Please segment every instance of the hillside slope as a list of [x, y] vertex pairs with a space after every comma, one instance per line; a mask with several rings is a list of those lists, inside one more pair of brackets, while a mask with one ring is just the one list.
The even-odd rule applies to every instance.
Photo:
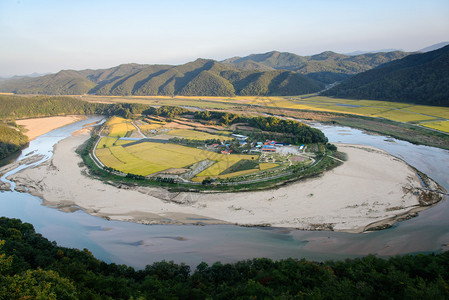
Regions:
[[373, 68], [385, 63], [402, 58], [408, 55], [409, 53], [397, 51], [382, 53], [368, 53], [354, 56], [339, 54], [331, 51], [327, 51], [313, 56], [300, 56], [292, 53], [284, 52], [272, 51], [264, 54], [254, 54], [244, 57], [236, 57], [224, 60], [222, 63], [239, 69], [248, 70], [259, 69], [263, 67], [279, 70], [289, 70], [304, 74], [311, 78], [327, 84], [346, 79], [353, 75]]
[[323, 93], [324, 95], [358, 99], [363, 99], [384, 100], [428, 105], [449, 106], [449, 45], [440, 49], [420, 54], [411, 55], [404, 58], [378, 67], [378, 68], [361, 73], [333, 88]]
[[62, 71], [56, 74], [35, 78], [26, 78], [14, 80], [7, 80], [0, 83], [0, 91], [21, 94], [52, 94], [56, 95], [73, 94], [90, 94], [123, 96], [128, 95], [157, 95], [172, 96], [176, 95], [201, 96], [267, 95], [294, 95], [317, 92], [324, 88], [324, 84], [291, 71], [279, 71], [260, 65], [260, 68], [255, 68], [250, 71], [244, 71], [209, 59], [199, 59], [179, 66], [160, 65], [144, 65], [130, 64], [102, 70]]

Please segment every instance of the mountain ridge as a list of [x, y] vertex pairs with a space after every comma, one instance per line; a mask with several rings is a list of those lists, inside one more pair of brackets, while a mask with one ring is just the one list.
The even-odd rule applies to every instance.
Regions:
[[392, 101], [430, 105], [449, 106], [449, 45], [439, 49], [423, 53], [419, 53], [407, 56], [402, 59], [390, 62], [379, 66], [371, 70], [361, 73], [322, 93], [323, 95], [357, 99], [387, 100]]
[[21, 94], [44, 94], [61, 95], [90, 94], [123, 96], [128, 95], [162, 95], [166, 96], [183, 95], [218, 96], [251, 95], [292, 95], [316, 92], [324, 88], [324, 84], [301, 74], [289, 71], [255, 69], [244, 71], [223, 64], [214, 60], [200, 58], [192, 62], [177, 66], [165, 65], [148, 65], [126, 64], [107, 69], [92, 70], [88, 69], [79, 71], [71, 70], [62, 70], [57, 73], [35, 78], [31, 78], [1, 81], [0, 86], [0, 91]]
[[[287, 52], [271, 51], [266, 53], [254, 54], [244, 57], [235, 57], [220, 61], [202, 58], [180, 65], [155, 65], [128, 63], [105, 69], [62, 70], [57, 73], [31, 78], [18, 78], [0, 81], [0, 91], [21, 94], [39, 94], [66, 95], [87, 94], [112, 95], [122, 96], [127, 95], [192, 95], [196, 93], [202, 96], [261, 95], [294, 95], [321, 91], [326, 84], [344, 80], [360, 72], [408, 55], [406, 52], [400, 52], [367, 54], [356, 56], [349, 56], [329, 51], [310, 56], [301, 56]], [[203, 86], [211, 83], [211, 87]]]

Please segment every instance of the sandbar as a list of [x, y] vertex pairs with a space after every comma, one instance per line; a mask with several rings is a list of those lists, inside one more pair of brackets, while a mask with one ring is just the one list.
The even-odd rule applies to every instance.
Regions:
[[89, 176], [87, 168], [83, 166], [81, 157], [74, 151], [90, 137], [87, 129], [63, 140], [56, 145], [53, 157], [48, 161], [38, 166], [25, 169], [9, 177], [18, 187], [42, 198], [43, 204], [63, 209], [77, 207], [92, 215], [114, 220], [127, 221], [149, 224], [233, 224], [245, 226], [270, 226], [294, 228], [306, 230], [330, 230], [352, 232], [363, 232], [374, 224], [378, 225], [385, 221], [389, 223], [424, 208], [420, 206], [418, 192], [422, 187], [421, 181], [414, 169], [401, 160], [381, 150], [367, 146], [338, 144], [339, 150], [348, 154], [348, 159], [344, 164], [324, 173], [318, 177], [302, 180], [274, 189], [249, 192], [221, 193], [207, 193], [189, 192], [173, 193], [158, 187], [148, 187], [130, 186], [104, 182]]
[[24, 134], [28, 137], [30, 141], [41, 135], [56, 129], [64, 126], [81, 120], [86, 119], [86, 116], [76, 115], [70, 115], [68, 116], [57, 116], [53, 117], [33, 118], [20, 120], [16, 120], [16, 124], [23, 126], [25, 130]]

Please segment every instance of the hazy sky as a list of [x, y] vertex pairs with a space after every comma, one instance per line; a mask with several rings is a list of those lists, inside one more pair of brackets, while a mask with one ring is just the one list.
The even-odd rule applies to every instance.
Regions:
[[36, 72], [56, 72], [62, 69], [106, 68], [124, 63], [177, 64], [188, 62], [199, 57], [219, 60], [235, 56], [245, 56], [252, 53], [262, 53], [274, 50], [291, 52], [301, 55], [315, 54], [328, 50], [344, 53], [360, 50], [375, 50], [391, 48], [414, 51], [436, 43], [449, 40], [449, 0], [273, 0], [180, 1], [174, 0], [156, 1], [120, 0], [0, 0], [0, 76], [20, 75]]

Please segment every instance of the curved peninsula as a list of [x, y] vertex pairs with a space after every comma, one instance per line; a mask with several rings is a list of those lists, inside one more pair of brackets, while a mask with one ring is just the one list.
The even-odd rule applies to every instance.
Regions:
[[[122, 185], [100, 181], [89, 176], [87, 168], [83, 166], [81, 157], [74, 151], [91, 137], [89, 131], [85, 129], [57, 144], [51, 160], [36, 167], [26, 169], [10, 177], [16, 183], [18, 189], [26, 187], [29, 192], [42, 198], [45, 204], [70, 211], [79, 208], [90, 214], [115, 220], [128, 221], [150, 224], [214, 224], [225, 223], [249, 226], [273, 226], [303, 229], [361, 232], [373, 227], [381, 228], [398, 220], [403, 219], [439, 199], [438, 194], [426, 192], [423, 188], [422, 181], [416, 171], [405, 163], [383, 151], [371, 147], [355, 145], [338, 145], [339, 149], [347, 154], [348, 159], [344, 164], [324, 173], [319, 177], [296, 182], [274, 189], [253, 192], [221, 193], [170, 192], [163, 188]], [[427, 188], [436, 189], [438, 184], [426, 178]]]

